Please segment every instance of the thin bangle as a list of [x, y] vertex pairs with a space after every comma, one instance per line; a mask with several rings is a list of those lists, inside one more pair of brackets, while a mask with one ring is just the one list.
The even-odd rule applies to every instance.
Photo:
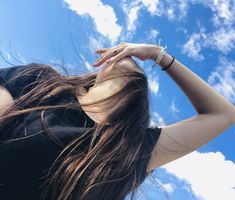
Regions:
[[161, 47], [160, 45], [161, 49], [155, 61], [155, 64], [151, 67], [154, 68], [157, 64], [158, 66], [163, 56], [165, 56], [167, 53], [167, 51], [165, 51], [166, 47]]
[[165, 70], [170, 67], [173, 63], [175, 59], [174, 55], [173, 57], [172, 55], [173, 58], [171, 62], [166, 66], [161, 68], [161, 70]]
[[160, 51], [158, 56], [155, 62], [155, 63], [159, 65], [160, 62], [162, 58], [166, 53], [166, 52], [163, 47]]

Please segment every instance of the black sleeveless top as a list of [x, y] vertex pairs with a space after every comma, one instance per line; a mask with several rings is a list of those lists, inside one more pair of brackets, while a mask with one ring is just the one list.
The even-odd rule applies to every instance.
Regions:
[[[52, 163], [57, 157], [61, 151], [61, 146], [57, 144], [54, 140], [42, 131], [41, 116], [41, 111], [35, 111], [15, 118], [3, 126], [0, 123], [0, 199], [7, 200], [39, 200], [42, 192], [42, 184]], [[60, 109], [53, 109], [53, 111], [49, 110], [45, 111], [44, 114], [51, 131], [53, 134], [53, 129], [56, 130], [56, 136], [59, 140], [65, 146], [85, 131], [93, 127], [95, 122], [83, 111]], [[23, 70], [33, 66], [34, 64], [28, 64], [30, 65], [25, 65], [6, 68], [0, 68], [0, 85], [5, 86], [15, 100], [29, 91], [36, 85], [32, 85], [38, 75], [39, 74], [33, 74], [29, 76], [20, 76], [15, 79], [11, 79]], [[51, 103], [58, 104], [67, 100], [70, 101], [77, 101], [77, 98], [65, 93], [53, 98]], [[146, 145], [154, 146], [160, 136], [161, 128], [156, 128], [156, 133], [151, 135], [147, 138]], [[2, 144], [9, 139], [21, 138], [24, 137], [25, 139]], [[88, 145], [89, 141], [85, 141], [84, 146]], [[30, 85], [30, 87], [25, 87]]]

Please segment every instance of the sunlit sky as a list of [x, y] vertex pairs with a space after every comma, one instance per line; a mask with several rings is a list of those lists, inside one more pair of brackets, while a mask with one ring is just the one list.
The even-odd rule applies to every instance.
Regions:
[[[235, 105], [235, 0], [229, 0], [161, 0], [137, 0], [133, 1], [125, 0], [118, 1], [110, 0], [42, 0], [38, 1], [22, 0], [0, 0], [0, 48], [1, 52], [0, 67], [12, 66], [8, 63], [19, 65], [33, 62], [49, 64], [53, 66], [58, 65], [65, 65], [69, 70], [70, 74], [77, 74], [95, 71], [91, 64], [99, 57], [93, 51], [101, 47], [109, 47], [123, 42], [160, 44], [167, 47], [168, 53], [175, 56], [181, 62], [213, 87], [230, 102]], [[192, 153], [182, 158], [156, 169], [153, 173], [154, 178], [163, 186], [172, 200], [235, 200], [235, 131], [233, 126], [215, 139]], [[158, 123], [160, 127], [192, 117], [197, 113], [188, 99], [180, 89], [168, 75], [157, 67], [152, 69], [153, 61], [142, 62], [134, 58], [146, 72], [149, 82], [149, 89], [151, 97], [151, 108], [152, 124]], [[148, 177], [142, 185], [143, 193], [139, 193], [138, 200], [147, 199], [151, 200], [166, 199], [166, 194]]]

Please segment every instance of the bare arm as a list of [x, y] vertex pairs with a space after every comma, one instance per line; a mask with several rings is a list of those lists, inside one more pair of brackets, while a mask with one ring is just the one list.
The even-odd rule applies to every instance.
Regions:
[[[207, 143], [230, 127], [235, 123], [235, 107], [207, 83], [177, 60], [175, 60], [171, 67], [166, 70], [166, 72], [178, 85], [187, 96], [198, 113], [198, 115], [183, 121], [172, 124], [162, 128], [162, 133], [152, 154], [147, 171], [151, 170], [174, 160], [183, 156], [195, 150], [199, 147]], [[172, 58], [170, 55], [165, 55], [160, 63], [161, 67], [165, 66], [171, 62]]]
[[[219, 135], [235, 123], [235, 107], [214, 89], [202, 79], [182, 64], [177, 60], [175, 60], [171, 67], [166, 70], [166, 72], [178, 85], [189, 99], [196, 110], [198, 114], [188, 119], [163, 127], [160, 136], [152, 153], [147, 170], [148, 172], [160, 166], [177, 159], [195, 150], [199, 147], [207, 143]], [[96, 53], [105, 54], [94, 63], [94, 66], [98, 66], [111, 58], [113, 58], [107, 62], [110, 64], [119, 60], [126, 56], [135, 56], [142, 60], [151, 59], [155, 60], [161, 49], [158, 45], [146, 44], [123, 43], [111, 48], [105, 48], [97, 50]], [[168, 65], [173, 58], [168, 54], [163, 57], [160, 63], [161, 67]]]
[[[230, 115], [235, 123], [235, 115], [234, 106], [221, 95], [213, 88], [196, 74], [186, 67], [176, 59], [175, 60], [171, 67], [166, 70], [166, 72], [178, 85], [189, 99], [198, 113], [199, 114], [216, 114], [223, 113]], [[164, 56], [160, 63], [160, 67], [165, 66], [171, 62], [172, 58], [171, 56], [167, 54], [168, 55]]]

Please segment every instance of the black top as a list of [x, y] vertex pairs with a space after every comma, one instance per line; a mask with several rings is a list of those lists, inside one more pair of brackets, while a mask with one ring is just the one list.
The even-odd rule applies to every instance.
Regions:
[[[14, 120], [4, 126], [0, 126], [0, 199], [7, 200], [39, 200], [41, 195], [41, 187], [43, 179], [47, 173], [49, 168], [62, 149], [59, 145], [54, 142], [48, 134], [44, 134], [40, 120], [41, 111], [36, 111], [14, 118]], [[53, 129], [56, 129], [56, 136], [65, 146], [85, 130], [90, 128], [96, 123], [83, 111], [61, 109], [45, 110], [45, 118], [52, 133], [53, 133]], [[0, 85], [4, 85], [15, 99], [28, 92], [36, 85], [33, 84], [38, 74], [33, 74], [26, 76], [20, 76], [15, 79], [11, 79], [23, 70], [33, 66], [34, 64], [30, 64], [28, 65], [18, 66], [0, 69]], [[62, 101], [77, 101], [77, 97], [64, 93], [59, 96], [54, 97], [51, 103], [55, 105], [60, 103]], [[155, 144], [160, 136], [161, 128], [156, 128], [156, 133], [149, 135], [146, 145], [150, 143]], [[5, 140], [26, 137], [26, 139], [15, 141], [1, 146], [1, 145]]]

